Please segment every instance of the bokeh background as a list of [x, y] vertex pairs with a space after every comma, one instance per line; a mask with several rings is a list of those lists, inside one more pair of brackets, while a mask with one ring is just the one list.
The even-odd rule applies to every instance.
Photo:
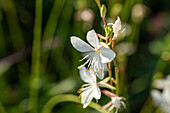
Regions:
[[[117, 62], [120, 69], [120, 94], [126, 98], [127, 109], [120, 111], [123, 113], [151, 113], [160, 112], [153, 104], [150, 94], [153, 79], [164, 77], [170, 73], [170, 0], [100, 0], [107, 6], [107, 22], [114, 22], [119, 15], [120, 17], [125, 31], [121, 33], [116, 42], [115, 52], [117, 53]], [[94, 0], [43, 0], [43, 5], [42, 28], [40, 66], [38, 105], [38, 111], [40, 112], [47, 101], [54, 96], [60, 94], [73, 94], [78, 95], [77, 91], [83, 83], [79, 76], [78, 68], [76, 67], [83, 63], [78, 61], [82, 58], [82, 54], [75, 50], [70, 43], [70, 36], [74, 35], [80, 37], [85, 40], [87, 31], [94, 29], [98, 33], [104, 35], [103, 23], [97, 6]], [[28, 113], [29, 88], [30, 80], [32, 53], [33, 32], [35, 16], [35, 0], [0, 0], [0, 113]], [[64, 102], [56, 105], [52, 112], [56, 113], [99, 113], [91, 108], [83, 109], [81, 104], [72, 103], [68, 102]], [[103, 95], [98, 104], [105, 105], [110, 99]]]

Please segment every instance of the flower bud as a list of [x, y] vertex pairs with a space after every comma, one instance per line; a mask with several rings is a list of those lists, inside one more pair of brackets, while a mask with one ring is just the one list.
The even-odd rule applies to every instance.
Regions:
[[105, 18], [107, 9], [106, 10], [106, 6], [103, 4], [100, 9], [100, 13], [102, 18]]

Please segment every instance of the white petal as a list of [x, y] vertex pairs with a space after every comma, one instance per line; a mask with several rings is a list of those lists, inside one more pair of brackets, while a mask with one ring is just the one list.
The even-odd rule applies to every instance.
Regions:
[[113, 26], [113, 32], [117, 34], [121, 29], [121, 22], [119, 17], [118, 16], [117, 20], [116, 20], [114, 25]]
[[82, 92], [81, 97], [81, 101], [84, 105], [83, 104], [83, 108], [86, 108], [90, 103], [93, 97], [92, 93], [94, 89], [94, 87], [89, 86], [89, 89], [86, 90]]
[[81, 52], [86, 52], [95, 50], [88, 44], [81, 39], [75, 36], [71, 36], [73, 37], [70, 37], [70, 40], [72, 44], [75, 49]]
[[156, 88], [161, 89], [165, 87], [166, 85], [166, 83], [164, 79], [158, 79], [160, 80], [155, 80], [152, 85]]
[[98, 100], [99, 99], [101, 98], [101, 92], [98, 86], [95, 86], [95, 89], [93, 91], [93, 97]]
[[94, 73], [90, 73], [88, 70], [86, 73], [86, 68], [84, 67], [82, 67], [79, 72], [80, 74], [81, 79], [85, 82], [91, 84], [95, 83], [96, 81], [96, 77], [92, 74]]
[[103, 42], [100, 42], [100, 44], [106, 48], [109, 48], [107, 44]]
[[98, 78], [102, 80], [104, 77], [104, 70], [102, 68], [101, 72], [96, 73], [96, 76], [100, 77]]
[[96, 53], [93, 58], [92, 65], [94, 71], [96, 76], [97, 76], [101, 79], [105, 78], [104, 77], [104, 65], [101, 61], [100, 55], [97, 53]]
[[113, 26], [115, 24], [111, 23], [106, 24], [108, 25], [111, 26], [109, 25]]
[[94, 47], [95, 47], [96, 50], [99, 46], [99, 41], [95, 31], [94, 30], [90, 30], [87, 34], [87, 39], [90, 44]]
[[165, 101], [162, 97], [161, 93], [160, 92], [156, 90], [152, 90], [151, 92], [151, 96], [155, 105], [158, 105], [162, 103], [165, 103]]
[[102, 48], [98, 51], [100, 51], [101, 62], [103, 63], [107, 63], [111, 61], [115, 58], [116, 54], [110, 49], [106, 48]]
[[116, 97], [112, 97], [112, 100], [113, 104], [116, 108], [120, 108], [120, 100]]
[[92, 99], [92, 97], [89, 97], [87, 101], [83, 104], [83, 108], [86, 108], [90, 103]]
[[165, 87], [163, 90], [162, 95], [163, 98], [168, 102], [170, 102], [170, 88], [169, 87]]
[[96, 76], [94, 75], [94, 71], [95, 70], [91, 69], [87, 72], [93, 83], [96, 83]]

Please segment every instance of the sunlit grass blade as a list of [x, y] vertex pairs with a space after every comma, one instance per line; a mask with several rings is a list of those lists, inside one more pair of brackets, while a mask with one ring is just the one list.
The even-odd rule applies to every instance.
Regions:
[[[54, 36], [57, 24], [59, 20], [59, 17], [62, 11], [63, 7], [65, 3], [65, 0], [63, 0], [60, 2], [57, 0], [55, 0], [54, 4], [50, 13], [49, 18], [47, 22], [47, 24], [45, 28], [43, 37], [43, 41], [49, 40], [50, 39], [49, 43], [48, 44], [48, 45], [52, 45], [52, 41], [54, 40], [52, 40]], [[48, 55], [49, 57], [49, 52], [45, 52], [47, 53], [43, 54], [42, 58], [43, 66], [44, 66], [43, 68], [45, 68], [47, 63]], [[41, 48], [44, 49], [46, 48]], [[45, 69], [41, 69], [43, 70]], [[59, 13], [56, 13], [57, 12]]]
[[30, 85], [30, 90], [29, 94], [30, 92], [29, 105], [29, 111], [32, 113], [38, 113], [38, 97], [39, 81], [39, 75], [40, 59], [40, 43], [41, 37], [42, 17], [42, 13], [43, 1], [41, 0], [36, 0], [35, 12], [35, 16], [34, 33], [33, 45], [32, 56], [32, 64], [31, 68]]
[[1, 0], [0, 3], [0, 4], [4, 4], [2, 6], [2, 8], [5, 12], [6, 17], [10, 32], [10, 35], [15, 49], [17, 49], [23, 46], [24, 45], [24, 41], [23, 39], [21, 27], [20, 27], [17, 15], [17, 13], [13, 0]]

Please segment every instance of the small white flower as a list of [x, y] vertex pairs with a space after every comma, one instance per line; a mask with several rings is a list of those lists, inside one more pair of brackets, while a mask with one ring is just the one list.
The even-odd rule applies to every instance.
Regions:
[[112, 23], [108, 23], [108, 25], [112, 25], [114, 36], [113, 38], [116, 39], [119, 34], [120, 31], [122, 27], [120, 18], [118, 16], [117, 19], [114, 24]]
[[153, 85], [154, 87], [162, 90], [162, 92], [158, 91], [160, 90], [155, 90], [155, 89], [151, 91], [151, 94], [154, 104], [162, 109], [164, 112], [169, 113], [170, 113], [170, 74], [166, 79], [162, 79], [156, 80], [153, 82]]
[[110, 112], [115, 106], [116, 110], [115, 113], [118, 113], [118, 111], [121, 107], [122, 105], [125, 109], [126, 107], [126, 106], [124, 102], [122, 101], [126, 99], [124, 97], [120, 97], [115, 94], [111, 93], [110, 91], [104, 90], [103, 89], [102, 93], [111, 98], [111, 101], [105, 105], [101, 107], [103, 108], [100, 109], [104, 109], [108, 108], [108, 110], [106, 111]]
[[115, 54], [111, 49], [107, 48], [103, 48], [103, 46], [101, 45], [99, 45], [99, 41], [95, 31], [94, 30], [90, 30], [87, 34], [87, 40], [90, 44], [90, 45], [85, 42], [79, 38], [75, 36], [72, 36], [70, 39], [72, 44], [74, 48], [81, 52], [88, 52], [88, 53], [82, 60], [86, 59], [87, 58], [89, 59], [82, 65], [78, 67], [80, 68], [84, 66], [88, 63], [88, 68], [93, 68], [94, 71], [97, 76], [101, 79], [105, 78], [104, 77], [104, 71], [105, 63], [107, 63], [111, 61], [115, 58], [116, 55]]
[[96, 81], [96, 77], [93, 73], [92, 70], [86, 71], [86, 68], [84, 67], [83, 66], [80, 70], [80, 76], [83, 81], [87, 83], [87, 84], [82, 85], [87, 87], [83, 88], [81, 88], [80, 91], [82, 91], [81, 96], [81, 101], [83, 104], [83, 108], [86, 108], [90, 103], [93, 98], [93, 97], [98, 100], [99, 99], [101, 98], [101, 92], [98, 86], [97, 85]]

